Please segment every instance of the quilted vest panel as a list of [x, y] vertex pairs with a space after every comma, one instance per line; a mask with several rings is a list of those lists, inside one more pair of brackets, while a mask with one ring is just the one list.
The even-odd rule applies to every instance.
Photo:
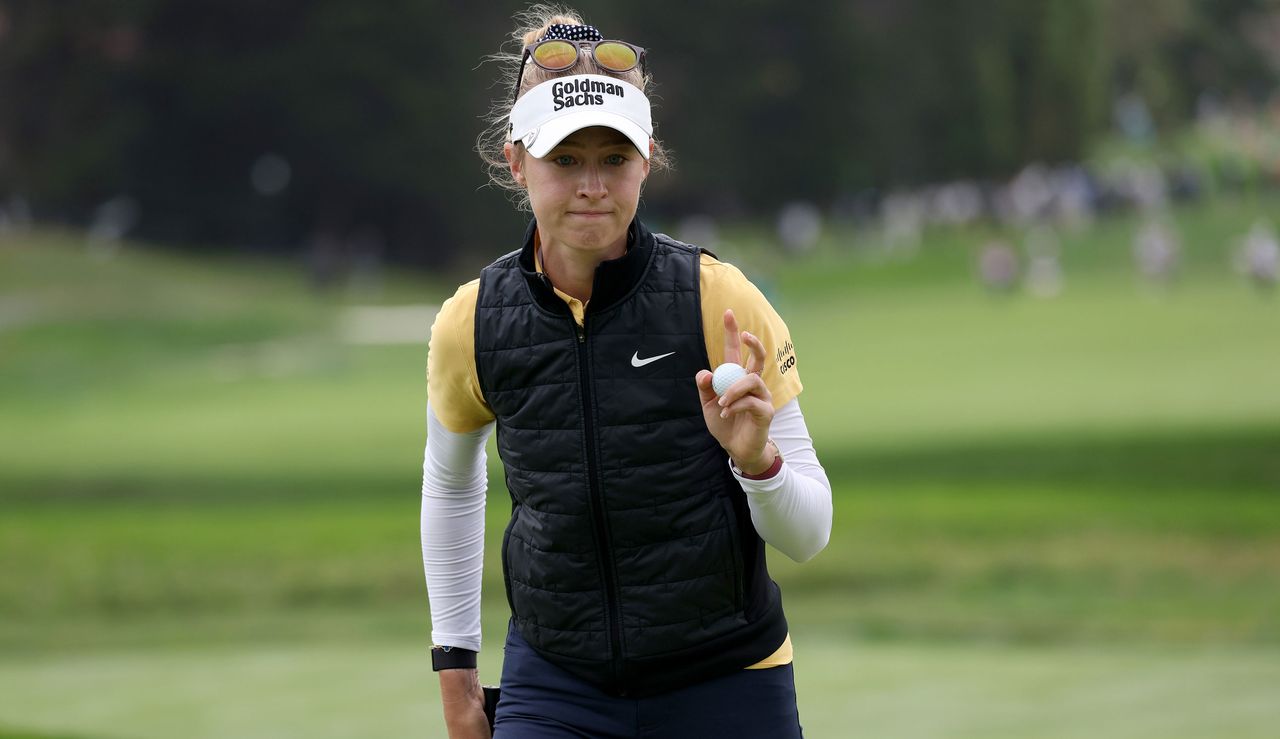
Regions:
[[616, 693], [644, 694], [700, 677], [702, 672], [741, 668], [747, 651], [760, 649], [751, 641], [785, 636], [777, 590], [764, 569], [762, 544], [752, 528], [741, 489], [728, 472], [727, 457], [703, 423], [694, 376], [708, 365], [701, 321], [697, 250], [660, 236], [648, 242], [647, 261], [632, 290], [612, 306], [589, 313], [581, 331], [563, 303], [535, 299], [534, 291], [549, 288], [522, 269], [514, 253], [482, 271], [476, 316], [476, 362], [482, 390], [497, 419], [497, 440], [514, 509], [503, 540], [504, 578], [515, 627], [544, 657]]

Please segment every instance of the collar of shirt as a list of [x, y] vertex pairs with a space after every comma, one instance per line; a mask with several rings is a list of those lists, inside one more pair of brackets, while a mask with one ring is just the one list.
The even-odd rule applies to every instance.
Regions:
[[[603, 311], [616, 304], [628, 296], [639, 282], [647, 268], [654, 238], [639, 220], [635, 219], [628, 228], [627, 251], [623, 256], [597, 265], [590, 303], [595, 311]], [[556, 310], [563, 305], [580, 324], [584, 322], [587, 305], [558, 290], [543, 271], [538, 252], [539, 245], [536, 220], [531, 220], [519, 258], [519, 265], [529, 283], [535, 299], [547, 310]]]
[[[589, 301], [584, 302], [562, 291], [552, 284], [553, 293], [567, 304], [576, 322], [580, 326], [584, 324], [586, 306]], [[534, 232], [533, 253], [535, 271], [539, 274], [545, 274], [541, 264], [540, 255], [540, 236]]]

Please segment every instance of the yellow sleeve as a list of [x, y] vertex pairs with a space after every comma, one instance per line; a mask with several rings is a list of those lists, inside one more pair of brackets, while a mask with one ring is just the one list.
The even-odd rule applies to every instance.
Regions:
[[724, 361], [724, 327], [723, 316], [726, 309], [732, 309], [741, 330], [748, 331], [760, 338], [767, 351], [762, 377], [770, 390], [775, 408], [779, 408], [797, 397], [803, 388], [799, 377], [794, 346], [787, 326], [758, 288], [735, 266], [721, 262], [704, 253], [701, 258], [700, 281], [703, 324], [707, 351], [713, 368]]
[[428, 399], [436, 416], [447, 429], [456, 433], [465, 433], [476, 430], [493, 420], [494, 416], [484, 399], [479, 386], [475, 360], [474, 320], [479, 283], [478, 279], [460, 286], [453, 297], [445, 301], [437, 315], [431, 330], [427, 365]]

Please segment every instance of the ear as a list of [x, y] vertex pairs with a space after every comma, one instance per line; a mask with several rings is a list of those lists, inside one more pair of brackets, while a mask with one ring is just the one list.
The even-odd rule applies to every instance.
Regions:
[[509, 165], [510, 171], [515, 182], [522, 187], [526, 184], [523, 172], [523, 150], [517, 152], [513, 143], [508, 142], [504, 144], [504, 155]]

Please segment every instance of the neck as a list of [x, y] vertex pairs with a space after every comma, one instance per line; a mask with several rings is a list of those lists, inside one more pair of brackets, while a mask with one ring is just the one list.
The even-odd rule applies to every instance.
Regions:
[[626, 253], [627, 238], [625, 234], [605, 251], [585, 251], [540, 239], [539, 252], [541, 267], [556, 288], [569, 295], [585, 303], [591, 298], [596, 268], [601, 262], [619, 258]]

